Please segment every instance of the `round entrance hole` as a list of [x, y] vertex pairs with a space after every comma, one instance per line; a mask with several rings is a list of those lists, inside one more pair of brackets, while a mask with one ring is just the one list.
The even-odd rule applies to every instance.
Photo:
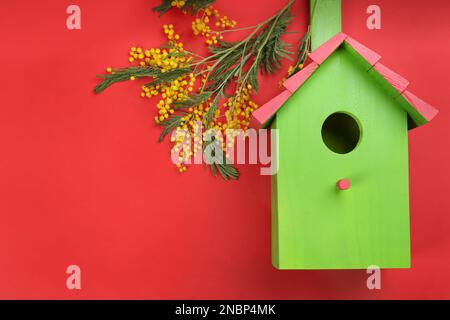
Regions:
[[361, 133], [360, 127], [357, 121], [349, 114], [341, 112], [337, 112], [329, 116], [325, 121], [322, 127], [322, 138], [326, 146], [332, 151], [339, 154], [345, 154], [349, 153], [355, 149], [360, 141]]

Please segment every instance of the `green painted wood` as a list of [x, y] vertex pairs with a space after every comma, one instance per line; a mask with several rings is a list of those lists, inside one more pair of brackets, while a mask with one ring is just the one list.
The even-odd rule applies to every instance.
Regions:
[[324, 43], [337, 33], [341, 32], [342, 28], [341, 23], [341, 0], [310, 0], [311, 45], [312, 50], [314, 50]]
[[422, 125], [428, 122], [416, 109], [411, 106], [409, 102], [405, 100], [401, 94], [382, 76], [362, 57], [351, 46], [344, 42], [342, 45], [353, 57], [355, 62], [361, 66], [366, 70], [368, 70], [369, 75], [371, 75], [376, 82], [376, 84], [384, 89], [386, 93], [396, 100], [399, 106], [409, 114], [409, 129], [417, 127], [417, 125]]
[[[382, 268], [410, 268], [407, 113], [397, 106], [397, 102], [367, 71], [366, 66], [356, 61], [353, 53], [342, 45], [300, 89], [296, 91], [277, 114], [272, 127], [279, 129], [279, 141], [278, 152], [279, 170], [277, 175], [272, 177], [273, 265], [280, 269], [364, 269], [374, 264]], [[326, 118], [336, 112], [345, 112], [357, 119], [361, 129], [361, 139], [356, 149], [345, 155], [333, 153], [322, 140], [321, 127]], [[350, 190], [340, 191], [336, 188], [336, 181], [345, 178], [352, 183]]]

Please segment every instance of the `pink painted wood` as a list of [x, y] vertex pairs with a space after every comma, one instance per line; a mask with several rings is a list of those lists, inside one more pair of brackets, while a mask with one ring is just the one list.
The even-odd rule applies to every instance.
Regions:
[[344, 41], [348, 44], [360, 55], [373, 67], [374, 65], [380, 61], [381, 57], [381, 55], [361, 44], [361, 43], [350, 37], [346, 37], [348, 38]]
[[384, 78], [401, 94], [406, 90], [409, 85], [409, 81], [396, 73], [384, 65], [380, 63], [376, 63], [373, 68]]
[[299, 72], [294, 75], [290, 78], [285, 81], [284, 86], [284, 87], [292, 93], [293, 93], [310, 77], [319, 66], [319, 65], [314, 62], [311, 62], [310, 64], [305, 67]]
[[319, 65], [323, 63], [348, 37], [346, 34], [341, 32], [337, 34], [314, 51], [308, 56], [313, 60], [313, 61]]
[[250, 121], [250, 126], [257, 129], [264, 127], [265, 125], [270, 119], [286, 101], [291, 95], [291, 91], [285, 90], [281, 93], [268, 102], [256, 110], [252, 115]]
[[439, 111], [433, 107], [410, 92], [406, 90], [406, 91], [403, 92], [402, 96], [407, 100], [410, 105], [416, 109], [418, 113], [422, 115], [428, 122], [432, 120], [438, 113]]
[[350, 187], [351, 185], [349, 180], [347, 179], [340, 179], [337, 183], [336, 185], [339, 190], [344, 191], [350, 189]]

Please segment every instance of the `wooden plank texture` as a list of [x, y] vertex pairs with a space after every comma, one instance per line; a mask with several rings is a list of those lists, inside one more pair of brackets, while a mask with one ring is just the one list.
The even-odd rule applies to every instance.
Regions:
[[323, 63], [341, 44], [345, 41], [348, 36], [344, 33], [340, 32], [328, 39], [328, 40], [315, 50], [309, 54], [309, 59], [310, 59], [314, 62], [319, 65]]
[[315, 72], [319, 65], [314, 62], [312, 62], [309, 64], [302, 70], [285, 81], [284, 86], [289, 92], [293, 93], [311, 76], [313, 72]]
[[314, 50], [327, 41], [333, 36], [342, 31], [341, 20], [341, 0], [310, 0], [311, 31], [311, 42], [312, 50]]
[[380, 61], [381, 57], [379, 54], [363, 45], [361, 43], [350, 37], [347, 37], [346, 42], [347, 43], [360, 55], [372, 66], [373, 66]]
[[264, 128], [269, 125], [272, 118], [276, 113], [283, 105], [286, 101], [291, 95], [291, 92], [288, 90], [284, 90], [284, 91], [256, 110], [252, 115], [250, 120], [251, 124], [251, 127], [257, 129]]

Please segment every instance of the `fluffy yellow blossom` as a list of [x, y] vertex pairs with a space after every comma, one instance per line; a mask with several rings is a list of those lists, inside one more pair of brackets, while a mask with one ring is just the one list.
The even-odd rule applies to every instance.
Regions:
[[175, 0], [171, 2], [172, 7], [183, 8], [185, 4], [185, 1], [183, 0]]
[[[251, 97], [254, 92], [252, 86], [248, 83], [245, 87], [245, 84], [242, 89], [237, 91], [234, 96], [230, 97], [224, 105], [227, 109], [225, 112], [225, 116], [227, 121], [226, 128], [231, 129], [241, 129], [245, 130], [248, 129], [250, 122], [250, 118], [252, 114], [259, 106], [251, 100]], [[223, 124], [222, 127], [223, 130]]]
[[194, 34], [203, 36], [207, 45], [217, 45], [219, 40], [223, 40], [223, 36], [222, 36], [220, 31], [213, 31], [210, 26], [211, 22], [214, 26], [223, 30], [236, 27], [237, 23], [236, 21], [230, 19], [226, 16], [221, 16], [217, 9], [215, 9], [211, 6], [204, 9], [204, 13], [201, 17], [197, 17], [192, 23], [192, 29]]
[[[202, 153], [202, 139], [197, 136], [198, 132], [205, 135], [205, 127], [213, 128], [222, 133], [222, 137], [218, 136], [218, 140], [221, 144], [226, 156], [227, 147], [224, 142], [227, 129], [248, 129], [251, 115], [259, 107], [252, 101], [253, 89], [251, 85], [247, 84], [240, 85], [234, 95], [226, 99], [213, 114], [209, 124], [205, 123], [205, 115], [209, 112], [212, 103], [211, 99], [182, 110], [186, 113], [180, 113], [176, 104], [200, 92], [208, 82], [207, 73], [197, 70], [168, 82], [160, 83], [150, 83], [141, 86], [140, 96], [145, 99], [157, 99], [156, 108], [157, 113], [154, 117], [155, 123], [164, 125], [174, 117], [179, 117], [176, 128], [190, 134], [193, 139], [192, 143], [187, 148], [182, 138], [188, 136], [183, 133], [170, 140], [174, 145], [171, 151], [177, 161], [176, 166], [179, 173], [187, 172], [187, 164], [194, 157]], [[184, 45], [179, 35], [172, 24], [164, 24], [162, 30], [168, 41], [166, 46], [162, 48], [147, 48], [140, 46], [132, 46], [128, 53], [128, 60], [134, 66], [147, 66], [159, 69], [162, 73], [182, 68], [188, 67], [193, 59], [192, 55], [184, 49]], [[213, 31], [209, 25], [214, 25], [221, 29], [236, 27], [236, 22], [221, 14], [211, 6], [204, 9], [204, 14], [195, 19], [192, 23], [192, 28], [195, 34], [203, 36], [208, 46], [217, 44], [224, 38], [220, 31]], [[181, 8], [185, 5], [185, 1], [173, 1], [171, 5]], [[109, 67], [105, 70], [109, 73], [114, 73], [113, 68]], [[129, 80], [136, 80], [138, 76], [132, 75]]]

